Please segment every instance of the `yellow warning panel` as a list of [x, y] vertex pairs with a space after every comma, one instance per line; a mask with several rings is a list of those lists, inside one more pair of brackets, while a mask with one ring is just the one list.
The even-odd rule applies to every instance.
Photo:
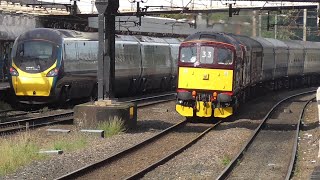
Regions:
[[200, 89], [211, 90], [228, 91], [232, 91], [233, 79], [233, 70], [219, 69], [194, 68], [186, 67], [179, 67], [178, 86], [178, 88], [187, 89]]
[[193, 117], [193, 108], [191, 107], [183, 106], [179, 104], [176, 104], [176, 111], [181, 115], [187, 117]]
[[212, 113], [212, 105], [211, 107], [212, 103], [210, 102], [200, 102], [202, 101], [196, 103], [196, 115], [199, 117], [211, 117]]
[[48, 77], [46, 76], [48, 72], [57, 66], [57, 60], [51, 67], [44, 71], [39, 73], [28, 73], [21, 70], [13, 63], [12, 66], [16, 69], [19, 74], [19, 76], [12, 76], [12, 84], [15, 92], [17, 96], [50, 96], [50, 94], [52, 87], [54, 79], [54, 77]]
[[214, 117], [225, 118], [233, 114], [233, 108], [231, 107], [225, 107], [221, 108], [215, 108], [214, 111]]
[[131, 120], [134, 116], [134, 107], [132, 107], [134, 106], [130, 107], [130, 118]]

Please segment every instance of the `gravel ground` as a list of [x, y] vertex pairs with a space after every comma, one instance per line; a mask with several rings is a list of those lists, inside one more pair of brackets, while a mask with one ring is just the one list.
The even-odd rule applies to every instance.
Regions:
[[[185, 179], [211, 179], [217, 176], [220, 172], [235, 155], [246, 141], [258, 124], [260, 119], [266, 114], [266, 110], [272, 107], [275, 101], [289, 95], [301, 90], [286, 92], [271, 93], [264, 97], [256, 99], [241, 107], [239, 115], [235, 116], [221, 125], [215, 130], [211, 132], [197, 143], [180, 155], [146, 175], [144, 179], [176, 179], [180, 178]], [[138, 109], [138, 129], [105, 139], [93, 138], [89, 143], [88, 148], [70, 152], [65, 152], [61, 155], [56, 155], [44, 160], [35, 161], [28, 165], [19, 169], [14, 173], [0, 178], [1, 179], [53, 179], [92, 163], [98, 161], [140, 142], [154, 135], [164, 129], [184, 119], [175, 112], [175, 102], [170, 102], [159, 105]], [[49, 134], [45, 132], [45, 127], [31, 132], [39, 142], [47, 143], [48, 137], [55, 139], [56, 135]], [[70, 136], [70, 140], [76, 130], [74, 126], [52, 126], [49, 128], [62, 127], [72, 129], [71, 133], [64, 136]]]
[[[159, 138], [154, 142], [150, 143], [136, 151], [129, 153], [118, 160], [112, 161], [112, 163], [104, 167], [100, 168], [93, 172], [89, 174], [85, 175], [77, 179], [84, 179], [82, 180], [91, 179], [125, 179], [129, 177], [135, 173], [164, 158], [169, 154], [182, 147], [198, 136], [213, 125], [209, 124], [194, 124], [189, 123], [182, 125], [174, 131], [166, 134]], [[158, 153], [151, 153], [156, 152]]]
[[[140, 142], [154, 135], [164, 129], [169, 127], [178, 122], [183, 120], [184, 118], [178, 115], [174, 110], [175, 102], [169, 102], [151, 107], [138, 109], [138, 127], [136, 130], [109, 138], [101, 139], [103, 138], [92, 138], [86, 149], [79, 150], [71, 152], [65, 152], [61, 155], [53, 155], [52, 157], [45, 160], [33, 162], [27, 166], [23, 167], [13, 174], [4, 177], [0, 177], [2, 179], [52, 179], [56, 178], [87, 165], [103, 159]], [[40, 128], [29, 133], [36, 138], [39, 143], [44, 144], [50, 141], [54, 141], [60, 138], [59, 136], [51, 133], [50, 134], [46, 132], [46, 128], [58, 128], [71, 129], [72, 133], [64, 135], [71, 139], [78, 135], [75, 126], [69, 125], [57, 125], [49, 127]]]
[[[234, 170], [229, 177], [229, 179], [284, 179], [286, 175], [288, 166], [291, 159], [292, 148], [295, 141], [296, 125], [299, 119], [302, 108], [305, 103], [304, 101], [313, 97], [313, 94], [302, 98], [296, 98], [280, 105], [280, 107], [272, 114], [271, 119], [267, 119], [267, 124], [259, 133], [244, 155], [239, 165]], [[291, 113], [284, 112], [285, 108], [291, 110]]]
[[195, 145], [188, 149], [182, 154], [177, 156], [167, 163], [159, 167], [154, 171], [147, 174], [143, 179], [215, 179], [220, 173], [239, 151], [251, 135], [254, 130], [270, 108], [274, 105], [276, 100], [282, 99], [283, 97], [298, 92], [302, 92], [301, 91], [294, 91], [275, 94], [270, 94], [266, 97], [259, 98], [245, 105], [240, 109], [240, 113], [228, 122], [223, 123], [218, 130], [213, 131], [207, 135]]
[[300, 133], [299, 140], [300, 138], [299, 142], [298, 155], [296, 165], [295, 172], [292, 178], [294, 180], [306, 179], [310, 179], [312, 173], [315, 167], [320, 165], [320, 157], [318, 156], [319, 148], [320, 133], [318, 127], [319, 129], [318, 111], [316, 102], [311, 102], [313, 103], [309, 104], [305, 113], [304, 121], [304, 124]]

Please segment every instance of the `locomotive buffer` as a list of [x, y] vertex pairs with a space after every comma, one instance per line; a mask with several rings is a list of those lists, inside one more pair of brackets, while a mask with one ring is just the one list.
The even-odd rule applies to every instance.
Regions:
[[92, 104], [87, 104], [77, 105], [74, 110], [74, 118], [76, 123], [81, 126], [87, 128], [92, 128], [96, 127], [99, 122], [107, 121], [112, 120], [115, 116], [122, 120], [127, 128], [131, 128], [135, 126], [137, 121], [137, 109], [135, 103], [127, 103], [119, 102], [110, 99], [114, 97], [115, 66], [115, 17], [119, 7], [119, 0], [96, 0], [95, 4], [99, 13], [98, 17], [99, 21], [99, 39], [98, 62], [98, 70], [97, 74], [98, 80], [98, 101]]

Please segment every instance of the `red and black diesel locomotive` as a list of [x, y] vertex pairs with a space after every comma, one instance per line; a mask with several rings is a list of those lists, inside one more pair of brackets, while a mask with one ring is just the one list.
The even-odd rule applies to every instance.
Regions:
[[310, 85], [318, 82], [320, 78], [320, 43], [316, 42], [290, 41], [281, 41], [276, 39], [256, 37], [258, 38], [252, 38], [245, 36], [221, 33], [205, 32], [199, 32], [189, 36], [181, 43], [179, 51], [178, 70], [177, 102], [176, 107], [177, 112], [186, 117], [216, 117], [225, 118], [233, 114], [235, 110], [239, 107], [240, 102], [244, 102], [248, 96], [252, 95], [259, 89], [264, 88], [279, 89], [285, 87], [294, 87], [304, 85]]

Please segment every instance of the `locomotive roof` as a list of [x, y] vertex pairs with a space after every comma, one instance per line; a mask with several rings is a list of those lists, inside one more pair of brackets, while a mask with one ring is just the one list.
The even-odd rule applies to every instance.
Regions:
[[213, 41], [222, 42], [230, 44], [231, 44], [235, 43], [227, 35], [223, 33], [209, 32], [198, 32], [194, 34], [188, 36], [184, 41], [201, 40], [208, 40]]
[[232, 37], [229, 35], [224, 33], [210, 32], [198, 32], [196, 33], [191, 35], [187, 37], [184, 41], [184, 42], [188, 41], [197, 40], [207, 40], [212, 41], [221, 42], [234, 45], [239, 51], [240, 47], [240, 42], [236, 40]]

